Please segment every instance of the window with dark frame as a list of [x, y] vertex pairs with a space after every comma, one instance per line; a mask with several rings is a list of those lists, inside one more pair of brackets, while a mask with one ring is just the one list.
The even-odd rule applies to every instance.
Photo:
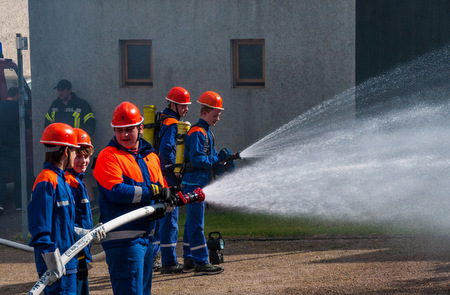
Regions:
[[232, 53], [233, 75], [233, 87], [240, 87], [261, 88], [265, 87], [265, 48], [263, 39], [236, 39], [232, 41]]
[[122, 87], [153, 87], [153, 74], [152, 51], [152, 45], [151, 40], [120, 40], [121, 54], [121, 59]]

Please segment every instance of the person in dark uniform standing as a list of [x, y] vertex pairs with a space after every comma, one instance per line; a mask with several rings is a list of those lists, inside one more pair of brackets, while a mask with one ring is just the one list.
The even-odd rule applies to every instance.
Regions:
[[50, 106], [45, 118], [45, 125], [46, 127], [51, 124], [57, 122], [65, 123], [75, 128], [80, 128], [87, 132], [92, 137], [94, 134], [96, 125], [96, 121], [92, 111], [91, 107], [87, 101], [77, 96], [72, 90], [72, 85], [70, 81], [66, 80], [60, 80], [55, 88], [58, 92], [58, 98], [54, 100]]

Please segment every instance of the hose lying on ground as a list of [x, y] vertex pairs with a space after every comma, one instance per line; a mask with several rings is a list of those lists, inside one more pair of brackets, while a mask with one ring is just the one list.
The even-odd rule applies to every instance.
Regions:
[[[11, 247], [15, 248], [29, 252], [34, 252], [34, 248], [27, 245], [4, 239], [0, 238], [0, 244]], [[92, 261], [97, 262], [95, 261], [99, 261], [105, 258], [105, 256], [106, 256], [104, 251], [103, 251], [91, 256], [92, 257]]]

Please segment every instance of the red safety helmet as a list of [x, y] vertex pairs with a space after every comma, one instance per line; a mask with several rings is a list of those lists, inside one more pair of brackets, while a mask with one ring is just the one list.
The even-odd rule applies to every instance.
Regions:
[[43, 133], [41, 138], [40, 143], [53, 145], [62, 146], [74, 147], [78, 148], [80, 147], [77, 143], [77, 134], [71, 126], [64, 123], [53, 123], [46, 127]]
[[224, 110], [222, 107], [222, 99], [218, 93], [211, 91], [206, 91], [200, 96], [197, 102], [202, 105], [210, 107], [214, 109]]
[[92, 141], [91, 143], [91, 139], [87, 132], [86, 132], [80, 128], [75, 128], [74, 130], [76, 131], [77, 135], [77, 142], [79, 146], [85, 147], [89, 147], [93, 148]]
[[121, 128], [135, 126], [140, 125], [144, 120], [140, 113], [139, 109], [133, 104], [131, 102], [125, 101], [117, 106], [113, 113], [111, 124], [112, 127], [116, 127]]
[[181, 87], [173, 87], [168, 93], [167, 97], [165, 98], [170, 102], [171, 102], [182, 105], [187, 105], [191, 104], [190, 100], [190, 96], [189, 92], [185, 89]]

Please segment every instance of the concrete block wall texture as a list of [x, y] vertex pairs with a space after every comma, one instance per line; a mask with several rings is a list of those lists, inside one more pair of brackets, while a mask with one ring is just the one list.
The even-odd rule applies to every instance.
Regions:
[[[28, 11], [28, 0], [2, 0], [0, 4], [0, 41], [2, 44], [4, 58], [10, 58], [17, 62], [16, 35], [18, 33], [22, 34], [23, 37], [28, 37], [29, 47], [30, 48], [29, 28]], [[23, 50], [22, 53], [24, 77], [31, 77], [30, 54], [30, 50]]]
[[[32, 76], [35, 154], [35, 166], [38, 171], [42, 164], [43, 150], [38, 142], [44, 127], [44, 118], [50, 104], [57, 96], [53, 88], [61, 78], [70, 80], [77, 95], [89, 101], [97, 120], [97, 130], [93, 137], [97, 153], [106, 145], [113, 135], [110, 123], [113, 110], [121, 101], [130, 100], [142, 109], [144, 105], [153, 104], [162, 110], [166, 105], [165, 96], [172, 86], [183, 86], [190, 92], [193, 103], [186, 119], [193, 124], [198, 120], [200, 107], [195, 101], [204, 91], [211, 90], [220, 94], [224, 101], [224, 109], [219, 123], [214, 128], [217, 148], [228, 147], [233, 151], [242, 150], [312, 107], [355, 85], [355, 0], [332, 1], [298, 0], [275, 1], [271, 0], [230, 0], [226, 1], [182, 0], [135, 0], [131, 1], [115, 0], [104, 1], [40, 0], [29, 2]], [[232, 88], [231, 39], [265, 39], [265, 87], [257, 89]], [[152, 39], [153, 71], [153, 88], [121, 88], [120, 48], [119, 41], [128, 39]]]

